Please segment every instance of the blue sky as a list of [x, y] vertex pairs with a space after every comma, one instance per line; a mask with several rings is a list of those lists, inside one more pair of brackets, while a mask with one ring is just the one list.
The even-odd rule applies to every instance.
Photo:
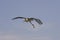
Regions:
[[[0, 40], [60, 40], [60, 10], [59, 12], [60, 8], [60, 0], [0, 0]], [[31, 24], [23, 22], [22, 20], [13, 20], [15, 21], [11, 20], [11, 19], [17, 16], [28, 17], [32, 17], [41, 19], [44, 24], [42, 25], [41, 26], [34, 22], [32, 23], [34, 23], [36, 27], [34, 30], [31, 25]]]

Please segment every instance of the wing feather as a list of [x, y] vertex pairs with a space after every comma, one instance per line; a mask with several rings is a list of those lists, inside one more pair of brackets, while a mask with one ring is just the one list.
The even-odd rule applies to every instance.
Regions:
[[11, 20], [20, 19], [25, 19], [25, 17], [16, 17]]
[[31, 20], [35, 20], [37, 23], [42, 24], [43, 24], [41, 20], [39, 19], [34, 18], [30, 18]]

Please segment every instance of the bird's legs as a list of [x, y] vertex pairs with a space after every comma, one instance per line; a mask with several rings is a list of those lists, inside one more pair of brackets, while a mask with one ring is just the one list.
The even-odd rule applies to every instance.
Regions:
[[31, 23], [34, 29], [35, 28], [34, 23], [33, 25], [30, 21], [30, 25]]

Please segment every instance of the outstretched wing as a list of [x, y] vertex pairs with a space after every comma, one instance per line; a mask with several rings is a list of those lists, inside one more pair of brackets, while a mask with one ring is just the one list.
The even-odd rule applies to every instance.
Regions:
[[42, 24], [43, 24], [41, 20], [39, 19], [34, 18], [30, 18], [31, 20], [35, 20], [37, 23]]
[[25, 19], [25, 17], [16, 17], [11, 20], [19, 19], [22, 18], [20, 19]]

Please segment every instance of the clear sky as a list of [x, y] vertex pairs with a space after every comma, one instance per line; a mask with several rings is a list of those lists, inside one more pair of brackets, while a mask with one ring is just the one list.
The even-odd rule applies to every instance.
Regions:
[[[60, 0], [0, 0], [0, 40], [60, 40]], [[17, 16], [28, 17], [30, 17], [39, 18], [44, 24], [40, 26], [41, 25], [37, 25], [37, 23], [33, 22], [35, 24], [36, 28], [34, 30], [31, 25], [31, 24], [23, 22], [22, 20], [13, 20], [15, 21], [11, 20], [11, 19]]]

